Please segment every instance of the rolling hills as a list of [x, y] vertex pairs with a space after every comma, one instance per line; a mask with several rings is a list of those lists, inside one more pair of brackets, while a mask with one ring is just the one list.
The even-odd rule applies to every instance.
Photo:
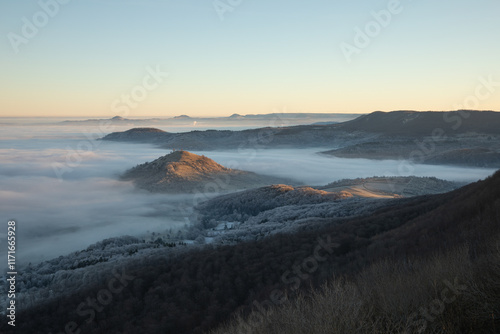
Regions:
[[446, 112], [424, 112], [408, 111], [376, 112], [348, 121], [336, 124], [325, 124], [272, 127], [238, 131], [222, 130], [193, 131], [184, 133], [168, 133], [155, 129], [131, 129], [127, 131], [108, 134], [102, 139], [112, 141], [149, 143], [172, 149], [210, 150], [223, 149], [310, 148], [325, 148], [323, 153], [337, 157], [350, 158], [409, 160], [415, 163], [444, 164], [479, 167], [500, 168], [500, 113], [491, 111], [468, 111], [461, 110]]

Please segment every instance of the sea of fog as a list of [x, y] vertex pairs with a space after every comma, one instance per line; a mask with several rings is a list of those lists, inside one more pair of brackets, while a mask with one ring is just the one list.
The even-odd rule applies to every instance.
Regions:
[[[96, 131], [82, 126], [62, 126], [42, 125], [32, 126], [2, 125], [0, 130], [0, 219], [3, 223], [0, 232], [0, 258], [6, 259], [7, 244], [6, 223], [10, 220], [17, 221], [17, 265], [33, 263], [85, 248], [89, 245], [105, 238], [123, 235], [147, 236], [154, 232], [163, 232], [171, 228], [183, 228], [188, 221], [189, 210], [179, 208], [189, 207], [193, 203], [192, 196], [153, 194], [135, 189], [131, 183], [120, 181], [117, 177], [126, 170], [138, 164], [155, 159], [170, 152], [151, 145], [108, 142], [96, 140]], [[226, 151], [192, 152], [205, 155], [226, 166], [292, 179], [301, 184], [322, 185], [344, 178], [409, 175], [429, 176], [458, 181], [475, 181], [491, 175], [495, 170], [487, 169], [421, 165], [402, 166], [399, 161], [371, 161], [363, 159], [345, 159], [328, 157], [317, 153], [319, 149], [294, 149], [280, 150], [250, 149], [245, 151]], [[6, 265], [0, 262], [0, 269]]]

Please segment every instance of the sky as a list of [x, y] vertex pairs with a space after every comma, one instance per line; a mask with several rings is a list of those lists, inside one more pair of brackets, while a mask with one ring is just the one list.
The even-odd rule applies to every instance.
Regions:
[[368, 113], [377, 110], [442, 110], [467, 109], [500, 110], [500, 43], [499, 0], [388, 0], [384, 1], [324, 0], [307, 1], [287, 0], [196, 0], [40, 0], [36, 1], [1, 1], [0, 6], [0, 116], [11, 117], [171, 117], [183, 114], [194, 116], [227, 116], [233, 114], [263, 114], [285, 109], [290, 112]]

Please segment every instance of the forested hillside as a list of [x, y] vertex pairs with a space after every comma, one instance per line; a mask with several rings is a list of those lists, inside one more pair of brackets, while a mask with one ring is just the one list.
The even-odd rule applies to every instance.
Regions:
[[[64, 326], [81, 329], [83, 333], [202, 333], [219, 325], [237, 311], [247, 314], [257, 305], [281, 304], [285, 296], [292, 300], [297, 294], [341, 276], [352, 278], [372, 264], [388, 258], [392, 261], [410, 261], [432, 255], [437, 251], [446, 251], [467, 244], [473, 261], [475, 256], [483, 251], [486, 240], [498, 233], [500, 225], [500, 171], [494, 176], [446, 194], [418, 197], [395, 201], [367, 216], [332, 220], [321, 228], [285, 235], [274, 235], [259, 241], [242, 243], [232, 246], [210, 246], [177, 255], [170, 253], [153, 255], [131, 261], [124, 266], [105, 273], [90, 286], [65, 297], [61, 297], [46, 304], [40, 304], [18, 314], [20, 320], [16, 332], [29, 333], [64, 332]], [[113, 277], [120, 277], [124, 287], [114, 294], [101, 292], [112, 287]], [[3, 323], [0, 328], [1, 333], [15, 333]], [[497, 316], [498, 305], [493, 309], [493, 316]], [[112, 298], [103, 300], [109, 294]], [[464, 332], [472, 332], [464, 327]]]

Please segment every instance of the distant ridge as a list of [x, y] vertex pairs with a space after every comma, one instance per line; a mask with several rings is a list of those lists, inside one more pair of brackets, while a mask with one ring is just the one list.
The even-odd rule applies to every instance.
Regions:
[[243, 115], [235, 113], [229, 116], [218, 116], [214, 117], [204, 116], [190, 116], [185, 114], [174, 116], [169, 116], [153, 118], [127, 118], [117, 115], [111, 118], [107, 118], [79, 120], [68, 120], [56, 123], [60, 125], [80, 125], [97, 124], [105, 122], [112, 122], [118, 125], [124, 125], [128, 123], [136, 125], [173, 125], [177, 124], [183, 125], [192, 121], [217, 122], [226, 121], [232, 123], [242, 121], [250, 122], [252, 124], [259, 124], [262, 126], [269, 124], [310, 124], [312, 119], [319, 121], [337, 121], [335, 122], [350, 120], [359, 116], [359, 114], [329, 113], [281, 113], [259, 114], [253, 114]]
[[410, 160], [414, 163], [418, 163], [474, 167], [491, 168], [500, 168], [500, 113], [492, 111], [457, 110], [449, 112], [418, 112], [414, 111], [376, 112], [337, 125], [337, 129], [353, 134], [372, 136], [370, 140], [346, 145], [323, 153], [342, 158], [360, 158], [380, 160], [388, 159], [399, 160]]
[[492, 111], [457, 110], [448, 112], [438, 112], [428, 111], [424, 112], [414, 111], [401, 111], [385, 112], [377, 111], [337, 125], [339, 129], [351, 131], [360, 131], [376, 133], [381, 133], [385, 135], [402, 135], [406, 136], [425, 135], [432, 136], [433, 129], [440, 128], [451, 134], [472, 132], [479, 133], [499, 133], [500, 129], [500, 113]]
[[284, 126], [277, 123], [270, 127], [237, 131], [221, 130], [194, 131], [181, 133], [149, 132], [139, 129], [113, 133], [106, 136], [102, 140], [130, 142], [153, 143], [168, 149], [210, 150], [223, 149], [236, 149], [258, 147], [263, 149], [272, 148], [325, 148], [324, 153], [342, 158], [360, 158], [380, 160], [404, 160], [413, 159], [415, 163], [438, 164], [491, 168], [500, 168], [500, 113], [492, 111], [479, 111], [460, 110], [448, 112], [424, 112], [410, 111], [376, 112], [337, 124], [321, 124], [290, 126]]
[[73, 125], [92, 124], [97, 124], [106, 122], [119, 123], [117, 124], [128, 122], [135, 122], [134, 120], [125, 118], [120, 116], [114, 116], [114, 117], [107, 119], [97, 119], [77, 120], [67, 120], [59, 123], [57, 124], [68, 125]]

